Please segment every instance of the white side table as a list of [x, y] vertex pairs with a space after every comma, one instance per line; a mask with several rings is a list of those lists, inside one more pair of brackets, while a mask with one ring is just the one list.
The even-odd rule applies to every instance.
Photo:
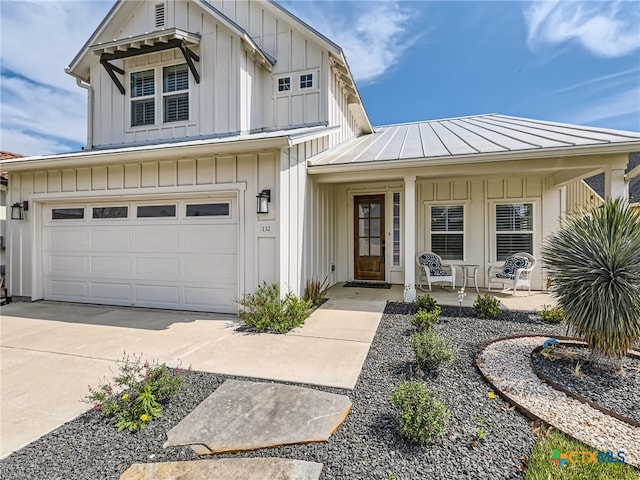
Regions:
[[480, 270], [480, 265], [476, 264], [459, 264], [458, 267], [460, 267], [462, 271], [463, 277], [463, 288], [466, 288], [468, 280], [473, 280], [475, 289], [478, 294], [479, 292], [477, 281], [477, 275], [479, 268]]

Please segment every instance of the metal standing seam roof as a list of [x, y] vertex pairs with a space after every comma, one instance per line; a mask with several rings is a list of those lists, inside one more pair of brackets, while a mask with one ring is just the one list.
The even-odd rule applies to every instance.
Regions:
[[546, 149], [570, 148], [572, 147], [635, 143], [640, 147], [640, 133], [558, 123], [494, 114], [473, 116], [376, 127], [373, 134], [361, 136], [309, 161], [309, 166], [336, 165], [418, 159], [430, 159], [510, 152], [540, 151]]

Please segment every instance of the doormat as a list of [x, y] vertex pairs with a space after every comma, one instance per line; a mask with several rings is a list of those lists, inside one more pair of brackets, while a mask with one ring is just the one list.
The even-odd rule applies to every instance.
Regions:
[[388, 289], [392, 288], [390, 284], [383, 282], [360, 282], [352, 281], [344, 284], [343, 287], [352, 287], [365, 288]]

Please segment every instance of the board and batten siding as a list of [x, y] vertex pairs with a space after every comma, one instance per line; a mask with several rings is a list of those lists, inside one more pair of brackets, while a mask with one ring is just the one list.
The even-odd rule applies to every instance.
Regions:
[[273, 282], [278, 281], [277, 262], [278, 250], [277, 211], [276, 204], [270, 204], [268, 215], [256, 214], [256, 195], [262, 188], [276, 192], [279, 152], [243, 154], [144, 162], [128, 162], [90, 167], [67, 168], [11, 173], [10, 201], [30, 200], [30, 207], [25, 220], [11, 222], [8, 226], [8, 241], [11, 245], [8, 262], [10, 294], [20, 297], [41, 298], [42, 292], [37, 282], [43, 266], [33, 259], [42, 258], [33, 251], [42, 246], [42, 204], [47, 203], [66, 204], [123, 200], [150, 200], [172, 198], [184, 199], [211, 196], [237, 197], [239, 238], [238, 256], [244, 268], [239, 272], [239, 294], [252, 291], [264, 281]]

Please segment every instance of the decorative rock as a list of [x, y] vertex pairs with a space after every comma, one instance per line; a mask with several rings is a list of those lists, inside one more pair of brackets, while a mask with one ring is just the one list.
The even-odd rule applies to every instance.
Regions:
[[134, 464], [120, 476], [120, 480], [173, 480], [177, 479], [186, 480], [261, 480], [265, 479], [282, 480], [318, 480], [322, 471], [323, 465], [319, 463], [305, 461], [274, 458], [226, 458], [221, 459], [141, 464]]
[[291, 444], [326, 441], [346, 419], [352, 405], [348, 397], [314, 390], [309, 388], [271, 383], [227, 380], [184, 419], [167, 433], [168, 440], [163, 447], [188, 445], [199, 455], [250, 450]]

